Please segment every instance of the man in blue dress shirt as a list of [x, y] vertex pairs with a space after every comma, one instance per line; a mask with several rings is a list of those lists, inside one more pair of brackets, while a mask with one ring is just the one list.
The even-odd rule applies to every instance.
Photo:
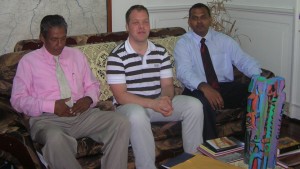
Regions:
[[[193, 96], [197, 98], [202, 102], [204, 110], [204, 127], [203, 136], [204, 140], [215, 138], [217, 137], [216, 126], [216, 111], [225, 108], [229, 108], [244, 107], [246, 111], [246, 103], [248, 95], [248, 84], [243, 84], [234, 82], [233, 65], [246, 75], [246, 76], [251, 77], [254, 75], [259, 75], [261, 72], [260, 66], [255, 59], [244, 52], [236, 41], [230, 37], [214, 30], [210, 27], [212, 20], [209, 7], [201, 3], [197, 3], [189, 9], [189, 14], [188, 23], [191, 30], [182, 36], [177, 43], [174, 51], [176, 71], [177, 71], [177, 78], [182, 82], [185, 87], [184, 94]], [[201, 39], [205, 38], [205, 43], [208, 49], [214, 70], [217, 78], [218, 90], [208, 83], [202, 61], [202, 58], [200, 50], [201, 46]], [[212, 75], [208, 75], [209, 78]]]

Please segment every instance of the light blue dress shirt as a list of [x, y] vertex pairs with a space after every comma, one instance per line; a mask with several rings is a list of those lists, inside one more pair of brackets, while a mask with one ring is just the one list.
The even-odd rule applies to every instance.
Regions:
[[[235, 66], [248, 77], [252, 77], [254, 75], [259, 75], [261, 72], [260, 66], [255, 59], [244, 52], [236, 41], [230, 37], [222, 33], [216, 31], [210, 28], [206, 36], [204, 37], [206, 40], [205, 42], [209, 50], [212, 62], [219, 82], [230, 82], [234, 80], [233, 65]], [[201, 82], [207, 82], [203, 66], [200, 50], [200, 42], [202, 38], [198, 35], [192, 31], [189, 31], [180, 38], [176, 44], [174, 52], [176, 71], [177, 78], [183, 83], [183, 85], [192, 91], [196, 89]]]

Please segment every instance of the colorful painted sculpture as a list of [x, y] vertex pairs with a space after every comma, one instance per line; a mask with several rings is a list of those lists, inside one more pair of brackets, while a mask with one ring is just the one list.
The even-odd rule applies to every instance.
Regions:
[[264, 77], [260, 76], [254, 76], [249, 86], [249, 92], [252, 92], [248, 98], [247, 108], [246, 125], [245, 149], [245, 153], [244, 162], [248, 164], [248, 169], [259, 169], [274, 168], [276, 164], [277, 141], [279, 137], [284, 104], [286, 95], [283, 90], [285, 85], [284, 79], [280, 77], [276, 77], [268, 79]]

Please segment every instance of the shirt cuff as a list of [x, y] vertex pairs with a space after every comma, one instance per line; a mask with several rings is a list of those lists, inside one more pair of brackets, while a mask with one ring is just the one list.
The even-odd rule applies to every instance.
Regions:
[[42, 108], [42, 112], [53, 113], [54, 113], [55, 105], [55, 99], [54, 101], [52, 100], [46, 100], [48, 101], [44, 101], [43, 104]]
[[86, 95], [86, 96], [91, 98], [92, 100], [92, 104], [89, 106], [92, 108], [96, 106], [98, 101], [99, 101], [97, 94], [96, 96]]
[[173, 74], [172, 69], [168, 69], [166, 70], [162, 70], [160, 73], [160, 77], [162, 78], [166, 78], [173, 77]]
[[255, 75], [261, 75], [262, 71], [261, 69], [255, 69], [252, 71], [253, 73], [251, 77], [253, 77]]
[[126, 82], [125, 74], [124, 76], [123, 74], [121, 75], [116, 76], [118, 75], [108, 75], [107, 78], [107, 83], [110, 84], [125, 84]]

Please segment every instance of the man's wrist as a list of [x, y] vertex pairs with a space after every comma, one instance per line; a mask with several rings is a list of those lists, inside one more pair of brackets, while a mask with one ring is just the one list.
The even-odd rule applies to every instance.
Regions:
[[86, 98], [90, 100], [90, 105], [93, 104], [93, 99], [89, 96], [85, 96]]
[[158, 98], [154, 99], [152, 99], [147, 102], [148, 103], [146, 107], [147, 108], [153, 109], [155, 104], [156, 104], [156, 101]]
[[203, 86], [207, 84], [208, 83], [202, 82], [201, 81], [197, 87], [198, 90], [201, 91], [202, 91]]
[[[171, 99], [169, 100], [172, 100], [174, 96], [165, 95], [165, 97], [167, 97]], [[164, 97], [163, 95], [159, 97]]]

